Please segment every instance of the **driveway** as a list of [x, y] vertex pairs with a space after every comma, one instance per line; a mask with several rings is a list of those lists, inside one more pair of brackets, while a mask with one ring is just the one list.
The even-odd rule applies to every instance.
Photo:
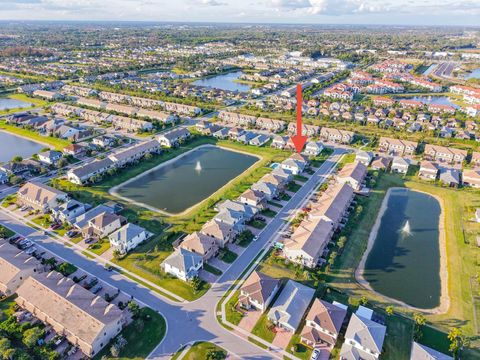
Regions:
[[251, 310], [244, 313], [244, 316], [240, 322], [238, 326], [249, 332], [251, 332], [253, 328], [259, 319], [262, 313], [260, 311], [256, 310]]
[[245, 248], [235, 244], [229, 244], [228, 246], [229, 250], [230, 250], [238, 255], [241, 255], [245, 250]]
[[215, 257], [212, 257], [208, 262], [210, 265], [224, 272], [227, 270], [230, 265], [230, 264], [227, 263]]
[[201, 269], [199, 273], [200, 278], [209, 283], [215, 283], [218, 278], [219, 277], [203, 269]]
[[273, 341], [272, 340], [272, 344], [281, 348], [284, 349], [287, 347], [293, 335], [293, 333], [281, 328], [276, 327], [277, 333]]

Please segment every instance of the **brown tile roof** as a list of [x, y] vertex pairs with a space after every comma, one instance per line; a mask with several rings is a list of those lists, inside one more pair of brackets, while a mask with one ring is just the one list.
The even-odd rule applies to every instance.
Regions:
[[[241, 291], [246, 293], [249, 297], [253, 299], [260, 304], [264, 304], [271, 295], [275, 288], [278, 284], [279, 280], [270, 277], [262, 273], [255, 271], [253, 271], [249, 277], [245, 281], [241, 288]], [[242, 294], [239, 300], [242, 303]]]

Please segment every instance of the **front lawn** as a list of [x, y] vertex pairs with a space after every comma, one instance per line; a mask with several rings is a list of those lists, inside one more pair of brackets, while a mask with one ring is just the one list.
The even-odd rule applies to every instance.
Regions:
[[15, 232], [7, 228], [2, 225], [0, 225], [0, 237], [7, 238], [9, 238], [16, 234], [15, 233]]
[[226, 248], [220, 249], [219, 255], [219, 259], [227, 263], [233, 263], [236, 259], [239, 256], [234, 252], [232, 251], [225, 247]]
[[214, 275], [218, 276], [222, 275], [222, 271], [211, 265], [205, 262], [203, 268], [208, 272]]
[[212, 343], [206, 342], [198, 342], [193, 345], [188, 351], [183, 359], [184, 360], [201, 360], [212, 359], [219, 360], [227, 358], [227, 351], [216, 345]]
[[242, 313], [241, 312], [237, 310], [236, 306], [240, 295], [239, 291], [235, 291], [235, 292], [230, 299], [225, 305], [225, 312], [227, 321], [235, 325], [238, 325], [243, 317]]
[[273, 216], [274, 218], [277, 214], [278, 213], [268, 208], [264, 209], [260, 212], [261, 215], [273, 218]]
[[293, 181], [291, 182], [287, 185], [287, 191], [292, 192], [297, 192], [301, 187], [301, 185], [297, 184], [297, 183]]
[[88, 250], [94, 253], [99, 256], [103, 254], [105, 252], [110, 248], [110, 242], [107, 240], [101, 239], [103, 240], [100, 240], [96, 243], [92, 244], [88, 246]]
[[247, 221], [247, 225], [251, 226], [257, 229], [263, 229], [266, 225], [266, 223], [267, 222], [256, 219], [253, 219], [248, 222]]
[[252, 330], [252, 334], [253, 334], [261, 338], [270, 343], [272, 342], [275, 337], [276, 333], [274, 331], [275, 326], [272, 323], [267, 317], [266, 313], [263, 313], [257, 322]]
[[95, 356], [95, 360], [105, 359], [128, 360], [142, 360], [148, 357], [148, 356], [164, 337], [166, 332], [166, 324], [165, 320], [160, 314], [149, 308], [142, 308], [140, 311], [140, 315], [119, 334], [127, 341], [127, 345], [120, 351], [119, 357], [112, 357], [110, 351], [111, 346], [115, 341], [115, 339], [100, 352]]
[[[299, 334], [298, 333], [293, 335], [289, 344], [285, 350], [290, 353], [299, 358], [305, 360], [309, 360], [312, 352], [312, 349], [301, 343], [301, 339]], [[302, 328], [302, 326], [300, 326], [300, 331]]]

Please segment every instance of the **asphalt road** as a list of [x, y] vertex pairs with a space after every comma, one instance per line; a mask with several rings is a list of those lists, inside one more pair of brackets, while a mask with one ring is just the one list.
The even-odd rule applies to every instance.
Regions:
[[102, 264], [85, 257], [77, 250], [66, 246], [62, 243], [32, 228], [3, 210], [0, 211], [0, 223], [23, 236], [29, 238], [58, 256], [84, 270], [133, 297], [138, 301], [156, 310], [165, 317], [168, 327], [166, 336], [148, 358], [153, 359], [168, 359], [183, 345], [196, 341], [210, 341], [226, 349], [229, 353], [242, 359], [262, 359], [283, 358], [283, 354], [263, 349], [227, 330], [218, 323], [216, 317], [216, 305], [235, 280], [239, 277], [260, 251], [278, 238], [280, 232], [286, 225], [285, 220], [291, 216], [297, 209], [301, 208], [317, 186], [328, 178], [345, 150], [337, 149], [332, 155], [304, 184], [269, 224], [264, 228], [257, 241], [253, 242], [249, 246], [225, 272], [202, 298], [193, 302], [180, 303], [172, 301], [126, 277], [114, 272], [109, 272], [104, 269]]

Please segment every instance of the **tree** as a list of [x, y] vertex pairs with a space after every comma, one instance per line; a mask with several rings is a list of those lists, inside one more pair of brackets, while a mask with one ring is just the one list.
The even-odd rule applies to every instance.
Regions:
[[359, 301], [359, 303], [363, 306], [367, 305], [368, 301], [368, 299], [364, 296], [362, 296]]
[[450, 340], [450, 345], [449, 349], [453, 354], [455, 359], [458, 357], [459, 353], [463, 348], [464, 346], [468, 345], [468, 341], [464, 335], [462, 330], [459, 328], [454, 328], [452, 329], [451, 329], [448, 335], [448, 339]]
[[337, 257], [337, 251], [336, 253], [335, 251], [331, 253], [329, 258], [328, 262], [331, 267], [334, 265], [336, 257]]
[[386, 307], [386, 311], [387, 315], [391, 316], [392, 315], [394, 314], [394, 310], [393, 306], [390, 305]]
[[190, 280], [190, 284], [192, 287], [195, 293], [199, 291], [201, 288], [202, 282], [201, 280], [197, 275]]
[[6, 338], [0, 338], [0, 358], [4, 360], [6, 360], [11, 359], [15, 351], [12, 347], [10, 340]]
[[57, 162], [57, 166], [60, 168], [62, 168], [68, 165], [68, 160], [66, 158], [62, 158]]
[[346, 236], [341, 236], [338, 241], [337, 244], [337, 245], [339, 249], [343, 249], [345, 245], [347, 239]]
[[18, 156], [14, 156], [12, 160], [12, 162], [19, 162], [23, 161], [23, 158], [21, 156], [17, 155]]
[[424, 315], [420, 313], [415, 313], [413, 316], [413, 318], [415, 322], [416, 325], [421, 326], [425, 325], [426, 321], [426, 319]]
[[134, 301], [130, 301], [128, 305], [128, 310], [133, 314], [131, 315], [135, 318], [139, 316], [140, 312], [140, 306]]
[[25, 331], [23, 335], [23, 342], [27, 347], [32, 348], [36, 345], [37, 345], [39, 339], [41, 339], [44, 335], [44, 330], [37, 327], [33, 327]]

